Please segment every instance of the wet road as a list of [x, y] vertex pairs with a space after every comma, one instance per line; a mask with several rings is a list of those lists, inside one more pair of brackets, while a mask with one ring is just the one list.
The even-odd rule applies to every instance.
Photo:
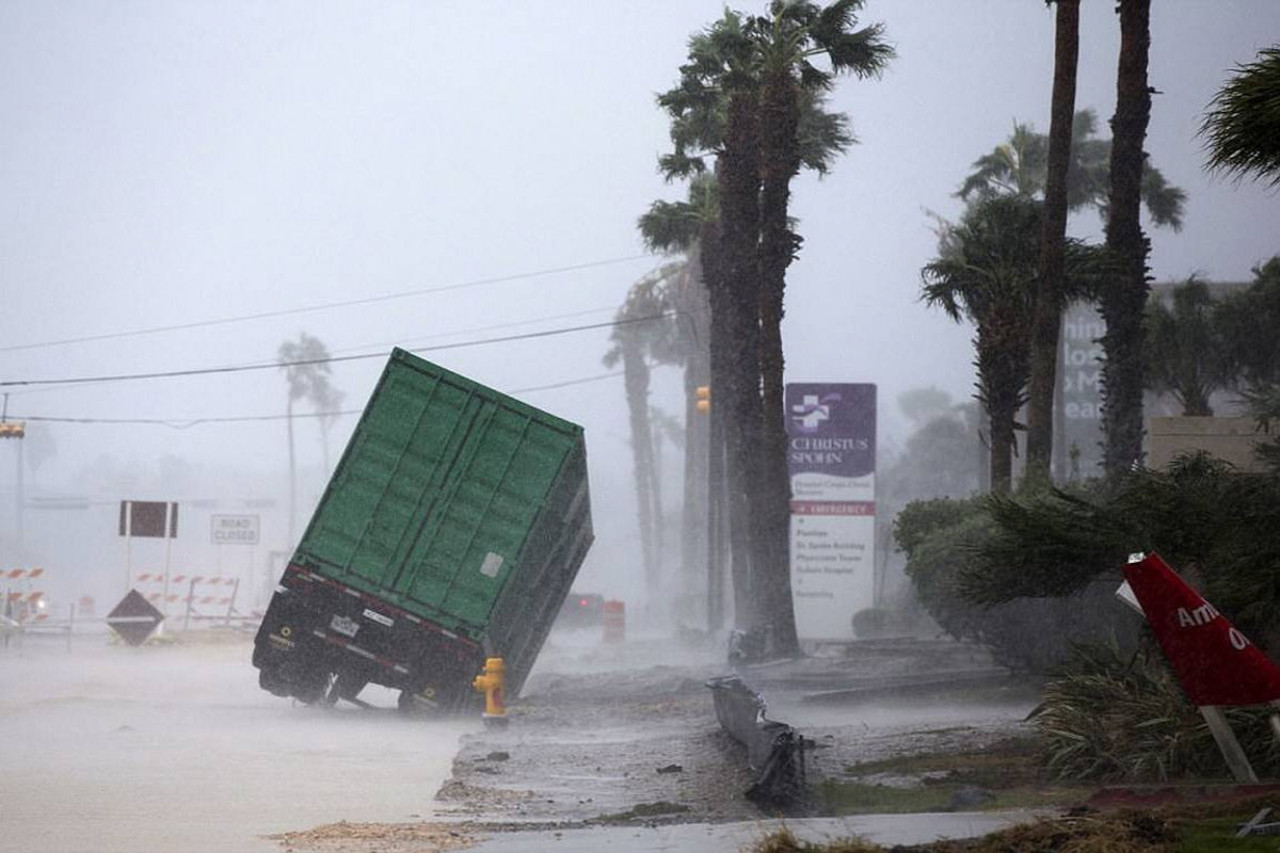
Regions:
[[[402, 719], [393, 712], [365, 712], [351, 707], [322, 712], [271, 696], [258, 688], [247, 638], [230, 643], [136, 648], [108, 645], [105, 635], [77, 637], [69, 653], [63, 639], [28, 637], [21, 648], [0, 649], [0, 851], [163, 851], [173, 853], [281, 850], [263, 835], [336, 821], [405, 822], [432, 818], [433, 796], [448, 775], [461, 734], [479, 728], [472, 722], [427, 723]], [[393, 695], [363, 697], [393, 706]]]

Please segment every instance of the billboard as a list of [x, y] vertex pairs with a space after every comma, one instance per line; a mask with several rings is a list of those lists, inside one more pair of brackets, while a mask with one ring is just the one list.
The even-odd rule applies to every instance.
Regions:
[[791, 573], [798, 635], [805, 640], [852, 639], [852, 614], [874, 604], [875, 464], [876, 452], [876, 385], [868, 383], [790, 383], [785, 388], [788, 440], [788, 459], [792, 492], [790, 538]]
[[1105, 333], [1105, 324], [1094, 305], [1078, 302], [1070, 305], [1064, 312], [1060, 339], [1059, 399], [1056, 403], [1055, 446], [1055, 469], [1059, 479], [1076, 479], [1098, 475], [1103, 437], [1101, 423], [1101, 370], [1104, 354], [1100, 340]]

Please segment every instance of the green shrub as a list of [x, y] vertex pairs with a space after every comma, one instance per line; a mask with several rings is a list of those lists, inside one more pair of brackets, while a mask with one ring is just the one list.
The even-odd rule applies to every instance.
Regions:
[[[1068, 664], [1045, 685], [1042, 704], [1030, 715], [1043, 741], [1043, 757], [1049, 769], [1060, 778], [1112, 781], [1161, 781], [1188, 776], [1227, 776], [1227, 768], [1199, 711], [1186, 700], [1174, 677], [1156, 652], [1124, 653], [1114, 644], [1078, 645]], [[1270, 775], [1280, 772], [1280, 747], [1271, 733], [1267, 721], [1271, 708], [1228, 708], [1225, 713], [1257, 773]]]
[[996, 662], [1022, 672], [1042, 674], [1065, 661], [1073, 643], [1118, 635], [1127, 646], [1133, 647], [1139, 628], [1138, 620], [1113, 599], [1119, 576], [1089, 584], [1066, 596], [1025, 596], [995, 604], [974, 603], [966, 594], [964, 582], [973, 570], [973, 562], [999, 530], [984, 498], [961, 501], [942, 499], [910, 503], [895, 521], [895, 538], [908, 557], [906, 571], [924, 608], [949, 636], [986, 645]]

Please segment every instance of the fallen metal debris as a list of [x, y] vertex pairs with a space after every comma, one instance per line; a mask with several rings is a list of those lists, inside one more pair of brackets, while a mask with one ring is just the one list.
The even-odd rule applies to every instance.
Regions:
[[706, 683], [713, 695], [717, 718], [721, 725], [733, 738], [747, 747], [749, 765], [757, 774], [756, 780], [746, 793], [747, 797], [756, 802], [778, 806], [793, 807], [805, 803], [807, 790], [803, 737], [786, 723], [768, 720], [765, 700], [735, 675], [712, 679]]

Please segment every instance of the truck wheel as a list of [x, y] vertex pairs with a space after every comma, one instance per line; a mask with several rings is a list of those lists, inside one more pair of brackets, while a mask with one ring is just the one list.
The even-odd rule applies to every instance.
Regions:
[[322, 670], [311, 670], [297, 673], [291, 684], [291, 694], [300, 701], [308, 705], [317, 703], [325, 698], [330, 682], [329, 674]]
[[262, 668], [259, 672], [259, 682], [260, 688], [277, 696], [286, 697], [290, 695], [289, 685], [276, 668]]

